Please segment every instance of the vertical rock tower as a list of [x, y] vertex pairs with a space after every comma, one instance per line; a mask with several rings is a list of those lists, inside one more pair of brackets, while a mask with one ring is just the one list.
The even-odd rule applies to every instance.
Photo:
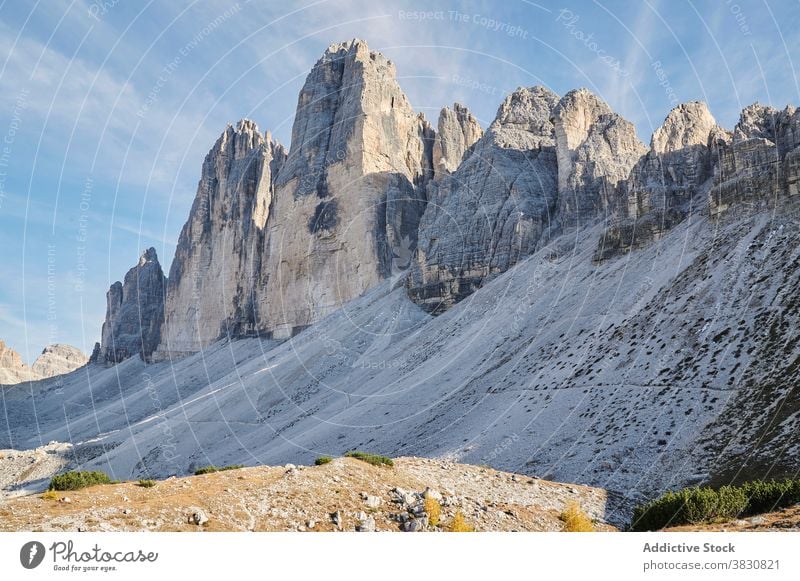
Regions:
[[436, 314], [444, 311], [473, 292], [492, 277], [506, 270], [536, 249], [554, 225], [554, 212], [557, 199], [557, 169], [554, 127], [550, 119], [559, 97], [544, 87], [518, 88], [502, 103], [492, 124], [453, 173], [432, 184], [429, 190], [429, 202], [419, 228], [419, 243], [408, 284], [410, 297], [427, 311]]
[[228, 126], [205, 158], [196, 196], [188, 220], [181, 231], [168, 282], [162, 343], [157, 358], [196, 352], [221, 337], [244, 335], [255, 331], [258, 317], [254, 306], [265, 238], [265, 229], [272, 201], [274, 177], [287, 157], [283, 146], [272, 141], [269, 135], [262, 135], [254, 122], [242, 119], [236, 126]]
[[288, 159], [278, 173], [272, 210], [268, 222], [269, 235], [259, 285], [258, 311], [261, 330], [277, 338], [289, 337], [407, 265], [407, 256], [415, 249], [417, 226], [425, 205], [424, 187], [432, 174], [433, 131], [421, 115], [416, 114], [397, 82], [394, 64], [379, 53], [371, 52], [364, 41], [356, 40], [331, 46], [315, 65], [300, 92]]
[[107, 362], [116, 363], [138, 354], [147, 361], [159, 343], [164, 314], [164, 302], [166, 282], [154, 248], [149, 248], [142, 255], [137, 264], [126, 273], [123, 282], [115, 282], [110, 288], [107, 294], [107, 309], [106, 318], [102, 328], [100, 359]]

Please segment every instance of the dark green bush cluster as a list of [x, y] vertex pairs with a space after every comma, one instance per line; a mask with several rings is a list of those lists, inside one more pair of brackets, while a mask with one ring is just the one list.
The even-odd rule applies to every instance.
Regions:
[[315, 461], [315, 465], [320, 466], [331, 462], [332, 458], [329, 456], [320, 456], [322, 457], [318, 457]]
[[222, 467], [218, 467], [211, 465], [196, 470], [194, 473], [196, 475], [200, 475], [224, 471], [233, 470], [237, 469], [244, 468], [244, 465], [231, 465]]
[[385, 456], [369, 453], [358, 451], [352, 451], [345, 453], [345, 457], [355, 458], [376, 466], [384, 465], [389, 466], [393, 466], [394, 464], [391, 458]]
[[749, 515], [768, 512], [795, 504], [800, 503], [800, 480], [785, 480], [781, 481], [752, 481], [741, 486], [748, 499], [748, 504], [745, 514]]
[[50, 482], [49, 489], [58, 491], [75, 490], [99, 484], [108, 484], [112, 482], [108, 475], [99, 471], [70, 471], [53, 477]]
[[689, 488], [667, 493], [657, 499], [636, 508], [633, 515], [631, 529], [635, 531], [645, 531], [658, 530], [667, 526], [674, 526], [720, 520], [730, 520], [740, 516], [756, 514], [770, 511], [800, 502], [800, 480], [788, 480], [784, 481], [752, 481], [740, 486], [723, 486], [718, 489], [705, 488]]

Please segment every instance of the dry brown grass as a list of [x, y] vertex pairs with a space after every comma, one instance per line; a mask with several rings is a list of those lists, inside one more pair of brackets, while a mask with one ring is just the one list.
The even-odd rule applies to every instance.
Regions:
[[565, 510], [561, 513], [560, 518], [564, 523], [563, 532], [595, 532], [594, 524], [587, 514], [581, 508], [578, 502], [572, 501], [566, 506]]
[[449, 532], [475, 532], [474, 527], [467, 522], [464, 516], [461, 511], [457, 511], [453, 518], [449, 528]]
[[[156, 488], [140, 487], [136, 481], [69, 491], [70, 502], [44, 501], [41, 494], [13, 498], [0, 504], [0, 530], [26, 530], [73, 531], [79, 528], [87, 530], [162, 531], [293, 531], [304, 528], [308, 531], [323, 532], [338, 530], [329, 514], [339, 510], [343, 516], [343, 530], [352, 531], [357, 523], [354, 515], [366, 511], [375, 519], [377, 528], [383, 531], [401, 531], [396, 519], [392, 489], [396, 487], [410, 491], [438, 491], [457, 490], [469, 507], [477, 494], [490, 510], [453, 515], [456, 509], [441, 501], [438, 526], [433, 502], [426, 501], [430, 527], [440, 531], [561, 530], [563, 525], [558, 512], [551, 509], [552, 494], [564, 494], [562, 484], [543, 482], [537, 487], [514, 480], [512, 474], [492, 473], [491, 478], [500, 482], [499, 489], [486, 489], [477, 477], [487, 477], [482, 468], [466, 465], [456, 465], [420, 458], [397, 458], [393, 470], [349, 458], [338, 458], [322, 466], [302, 467], [289, 471], [283, 466], [265, 466], [157, 481]], [[200, 508], [210, 519], [204, 528], [188, 523], [188, 515]], [[370, 509], [362, 498], [364, 494], [382, 497], [383, 502], [378, 509]], [[506, 503], [512, 492], [525, 498], [525, 502]], [[593, 505], [581, 496], [581, 504], [588, 509]], [[612, 528], [598, 523], [598, 531]], [[505, 518], [494, 518], [500, 512], [507, 514]], [[549, 506], [538, 505], [539, 498]]]
[[439, 525], [441, 516], [441, 504], [437, 500], [427, 495], [424, 500], [424, 509], [428, 516], [430, 526], [435, 527]]

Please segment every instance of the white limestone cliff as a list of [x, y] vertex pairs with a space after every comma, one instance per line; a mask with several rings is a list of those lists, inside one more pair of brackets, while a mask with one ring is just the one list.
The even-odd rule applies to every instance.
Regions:
[[397, 83], [394, 64], [379, 53], [370, 51], [365, 42], [356, 40], [331, 46], [313, 68], [299, 96], [289, 155], [277, 178], [272, 213], [268, 222], [269, 236], [263, 260], [257, 305], [259, 331], [278, 338], [288, 337], [330, 313], [400, 269], [406, 268], [416, 245], [417, 224], [425, 204], [423, 185], [431, 177], [433, 133], [425, 119], [416, 113]]
[[440, 112], [433, 149], [433, 159], [434, 179], [438, 180], [455, 171], [462, 161], [467, 150], [483, 135], [483, 131], [478, 122], [468, 109], [456, 102], [452, 109], [445, 107]]
[[242, 119], [235, 127], [229, 125], [204, 159], [198, 191], [187, 221], [182, 230], [170, 271], [166, 292], [165, 315], [158, 358], [195, 352], [222, 337], [253, 332], [257, 321], [254, 304], [265, 239], [265, 230], [272, 200], [274, 176], [287, 157], [283, 146], [262, 135], [254, 122]]

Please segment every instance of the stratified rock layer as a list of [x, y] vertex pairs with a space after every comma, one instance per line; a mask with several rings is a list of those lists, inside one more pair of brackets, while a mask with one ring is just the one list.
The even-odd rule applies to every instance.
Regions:
[[292, 134], [292, 146], [284, 167], [279, 171], [269, 224], [269, 239], [262, 266], [257, 305], [259, 330], [278, 339], [288, 337], [323, 317], [397, 271], [405, 269], [416, 246], [417, 225], [425, 205], [424, 186], [432, 174], [433, 131], [422, 117], [416, 114], [397, 83], [394, 63], [370, 49], [361, 40], [331, 46], [313, 68], [300, 94]]
[[704, 103], [690, 102], [678, 106], [669, 113], [664, 122], [653, 134], [649, 151], [633, 167], [627, 180], [617, 191], [615, 221], [600, 244], [596, 258], [603, 259], [642, 245], [659, 238], [683, 219], [689, 213], [698, 194], [704, 195], [710, 187], [713, 170], [712, 154], [709, 144], [710, 137], [717, 124]]
[[483, 135], [483, 131], [478, 122], [468, 109], [456, 102], [453, 109], [446, 107], [441, 110], [439, 117], [437, 131], [433, 147], [433, 157], [434, 179], [441, 179], [456, 170], [462, 161], [467, 150]]
[[440, 313], [470, 294], [492, 276], [502, 272], [535, 250], [549, 234], [554, 225], [557, 173], [554, 129], [550, 117], [559, 98], [545, 87], [520, 88], [507, 98], [500, 107], [494, 122], [454, 173], [431, 185], [428, 194], [428, 204], [419, 227], [418, 253], [409, 278], [409, 295], [428, 312]]
[[757, 103], [744, 109], [732, 134], [720, 135], [714, 144], [715, 164], [714, 186], [710, 192], [708, 201], [711, 212], [716, 215], [734, 204], [744, 202], [751, 207], [767, 203], [774, 203], [776, 197], [784, 195], [797, 196], [800, 177], [800, 112], [791, 106], [781, 111]]
[[123, 282], [115, 282], [110, 288], [107, 294], [107, 307], [106, 318], [102, 328], [101, 351], [100, 359], [114, 364], [135, 355], [141, 355], [143, 359], [147, 360], [159, 344], [164, 316], [164, 307], [166, 280], [159, 262], [154, 248], [149, 248], [142, 255], [137, 265], [130, 269], [125, 276]]
[[158, 357], [196, 352], [221, 337], [246, 335], [255, 331], [257, 321], [254, 303], [265, 240], [265, 229], [272, 201], [274, 177], [286, 157], [283, 147], [260, 133], [256, 124], [248, 120], [242, 120], [234, 127], [229, 125], [204, 160], [198, 191], [187, 222], [181, 232], [167, 285], [164, 325]]

